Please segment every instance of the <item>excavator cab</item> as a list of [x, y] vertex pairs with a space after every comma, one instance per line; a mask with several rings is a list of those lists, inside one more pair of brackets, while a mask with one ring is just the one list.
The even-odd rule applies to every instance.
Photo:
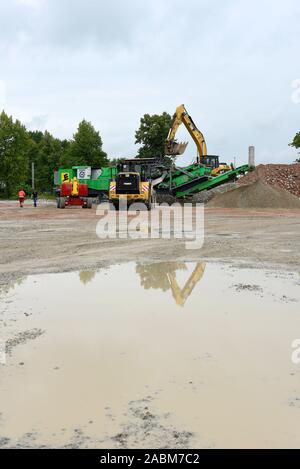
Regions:
[[206, 155], [201, 157], [201, 161], [197, 161], [200, 162], [205, 166], [209, 167], [213, 169], [218, 168], [219, 166], [219, 156], [213, 155]]
[[176, 108], [165, 144], [165, 154], [174, 157], [184, 154], [187, 144], [186, 142], [178, 143], [175, 138], [179, 126], [183, 123], [194, 141], [196, 145], [198, 154], [197, 161], [198, 163], [211, 169], [211, 175], [216, 176], [232, 169], [231, 167], [225, 163], [219, 163], [219, 157], [214, 155], [207, 155], [207, 148], [205, 139], [202, 133], [197, 127], [191, 116], [187, 112], [183, 104]]

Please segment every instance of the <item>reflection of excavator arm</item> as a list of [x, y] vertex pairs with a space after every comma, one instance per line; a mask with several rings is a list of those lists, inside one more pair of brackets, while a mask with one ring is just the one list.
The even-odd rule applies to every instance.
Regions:
[[204, 273], [206, 264], [204, 262], [198, 263], [190, 277], [183, 288], [181, 290], [178, 284], [174, 273], [168, 274], [168, 278], [172, 291], [173, 296], [176, 302], [179, 306], [183, 306], [196, 285], [201, 279]]
[[196, 145], [198, 151], [198, 155], [200, 158], [207, 155], [207, 149], [205, 140], [203, 135], [197, 127], [194, 122], [192, 118], [187, 112], [183, 104], [178, 106], [174, 115], [170, 130], [167, 138], [166, 143], [165, 153], [171, 156], [182, 155], [186, 148], [187, 143], [177, 143], [175, 139], [176, 134], [179, 126], [183, 123], [194, 141]]

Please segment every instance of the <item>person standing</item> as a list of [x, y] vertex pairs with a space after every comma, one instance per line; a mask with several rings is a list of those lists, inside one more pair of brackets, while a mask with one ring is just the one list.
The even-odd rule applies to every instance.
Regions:
[[19, 203], [21, 208], [23, 208], [24, 201], [25, 199], [25, 195], [26, 195], [24, 190], [21, 188], [18, 193]]
[[32, 195], [34, 206], [35, 207], [37, 207], [37, 204], [38, 194], [36, 190], [33, 190]]

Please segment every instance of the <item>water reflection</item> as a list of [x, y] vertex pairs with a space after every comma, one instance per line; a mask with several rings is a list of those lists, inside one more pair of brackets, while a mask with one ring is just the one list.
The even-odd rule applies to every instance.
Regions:
[[192, 292], [196, 284], [202, 279], [205, 269], [205, 262], [198, 262], [193, 271], [185, 283], [183, 287], [180, 287], [176, 276], [177, 271], [188, 270], [187, 263], [181, 262], [157, 262], [159, 263], [145, 264], [136, 264], [136, 271], [139, 275], [141, 284], [145, 289], [151, 289], [149, 288], [159, 289], [163, 291], [167, 291], [171, 289], [172, 295], [177, 305], [183, 306]]
[[[205, 269], [206, 264], [203, 262], [197, 262], [192, 272], [188, 277], [183, 286], [180, 286], [180, 282], [177, 275], [186, 271], [188, 276], [190, 262], [156, 262], [154, 263], [136, 263], [135, 271], [139, 276], [141, 286], [146, 290], [153, 289], [157, 289], [164, 292], [171, 291], [173, 297], [177, 305], [184, 306], [188, 298], [191, 294], [196, 284], [202, 279]], [[79, 280], [85, 285], [93, 281], [96, 275], [97, 271], [79, 271]]]
[[0, 284], [0, 295], [6, 295], [12, 290], [19, 286], [26, 280], [27, 276], [25, 276], [14, 280], [10, 280], [8, 283]]
[[96, 271], [81, 271], [80, 273], [79, 271], [79, 276], [81, 283], [85, 284], [84, 285], [92, 281], [94, 278], [96, 274]]

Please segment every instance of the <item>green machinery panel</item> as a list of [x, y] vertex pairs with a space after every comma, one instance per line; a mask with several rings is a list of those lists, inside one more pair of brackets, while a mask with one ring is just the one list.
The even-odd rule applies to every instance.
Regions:
[[[95, 195], [108, 193], [109, 189], [109, 185], [110, 181], [114, 178], [117, 172], [116, 167], [106, 167], [99, 169], [92, 169], [88, 167], [84, 166], [74, 166], [71, 168], [59, 168], [59, 170], [55, 172], [54, 178], [54, 182], [56, 186], [60, 186], [63, 182], [67, 182], [75, 177], [78, 177], [79, 182], [87, 184], [89, 188], [89, 195]], [[84, 176], [84, 179], [80, 178], [80, 174]]]

